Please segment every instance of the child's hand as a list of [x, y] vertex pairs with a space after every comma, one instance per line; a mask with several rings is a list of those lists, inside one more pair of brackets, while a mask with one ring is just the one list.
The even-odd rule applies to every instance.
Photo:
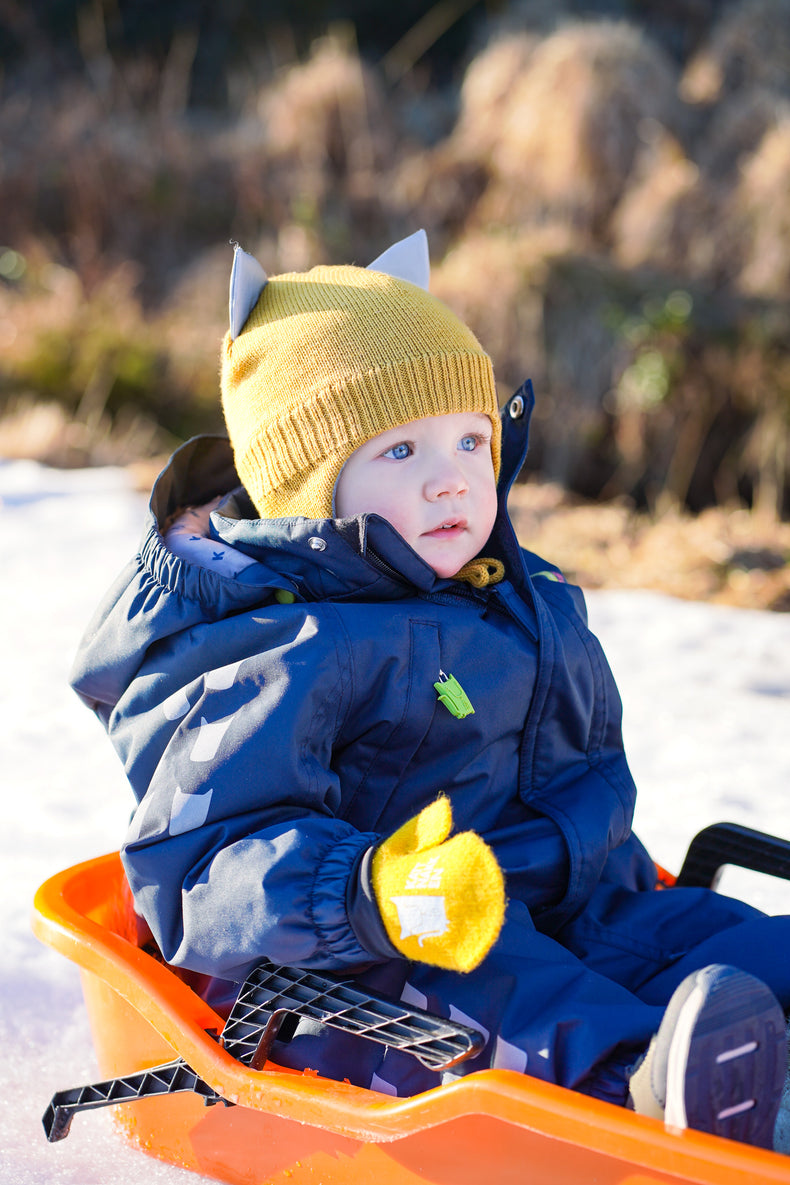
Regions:
[[373, 854], [371, 877], [377, 904], [391, 943], [408, 958], [453, 970], [470, 971], [483, 960], [497, 937], [503, 923], [505, 900], [503, 874], [492, 851], [478, 835], [468, 830], [448, 839], [453, 823], [448, 797], [442, 796], [384, 841]]

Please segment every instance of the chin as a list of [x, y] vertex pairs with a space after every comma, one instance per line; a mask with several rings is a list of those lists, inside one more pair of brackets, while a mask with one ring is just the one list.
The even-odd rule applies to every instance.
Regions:
[[430, 560], [426, 560], [440, 578], [447, 579], [453, 577], [464, 565], [470, 557], [459, 557], [461, 558], [433, 562]]

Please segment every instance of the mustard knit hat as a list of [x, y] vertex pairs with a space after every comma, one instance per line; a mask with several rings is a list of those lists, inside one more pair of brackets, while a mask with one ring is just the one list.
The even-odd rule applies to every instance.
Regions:
[[493, 426], [492, 455], [497, 476], [500, 457], [500, 422], [491, 360], [469, 329], [442, 303], [413, 282], [357, 266], [319, 266], [306, 273], [290, 273], [263, 280], [264, 287], [237, 337], [229, 331], [223, 343], [221, 378], [223, 408], [238, 473], [262, 518], [302, 515], [311, 518], [332, 517], [334, 486], [345, 462], [360, 444], [388, 429], [421, 417], [460, 412], [488, 414]]

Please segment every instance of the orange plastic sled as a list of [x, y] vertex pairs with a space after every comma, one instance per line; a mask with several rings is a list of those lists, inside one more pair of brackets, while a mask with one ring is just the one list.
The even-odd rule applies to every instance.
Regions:
[[[542, 1185], [654, 1185], [689, 1181], [703, 1185], [752, 1185], [756, 1182], [790, 1182], [790, 1158], [693, 1131], [671, 1129], [621, 1108], [507, 1070], [480, 1071], [411, 1098], [399, 1099], [267, 1063], [259, 1070], [242, 1063], [216, 1040], [225, 1023], [178, 974], [138, 946], [128, 890], [117, 853], [66, 870], [47, 881], [36, 894], [33, 924], [37, 936], [79, 965], [101, 1074], [112, 1080], [179, 1058], [214, 1105], [192, 1091], [141, 1097], [114, 1107], [116, 1121], [131, 1141], [153, 1156], [235, 1185], [479, 1185], [484, 1182]], [[712, 855], [703, 841], [696, 871], [680, 873], [686, 883], [708, 882], [720, 863], [739, 863], [788, 876], [790, 844], [722, 824]], [[728, 855], [735, 832], [737, 841], [750, 836], [757, 860]], [[766, 868], [776, 854], [777, 869]]]

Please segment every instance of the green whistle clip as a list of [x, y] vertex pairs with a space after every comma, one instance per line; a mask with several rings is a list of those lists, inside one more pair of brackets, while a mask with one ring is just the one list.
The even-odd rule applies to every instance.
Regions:
[[439, 700], [455, 718], [460, 719], [474, 713], [474, 709], [468, 697], [455, 677], [440, 670], [440, 679], [433, 684], [438, 694]]

